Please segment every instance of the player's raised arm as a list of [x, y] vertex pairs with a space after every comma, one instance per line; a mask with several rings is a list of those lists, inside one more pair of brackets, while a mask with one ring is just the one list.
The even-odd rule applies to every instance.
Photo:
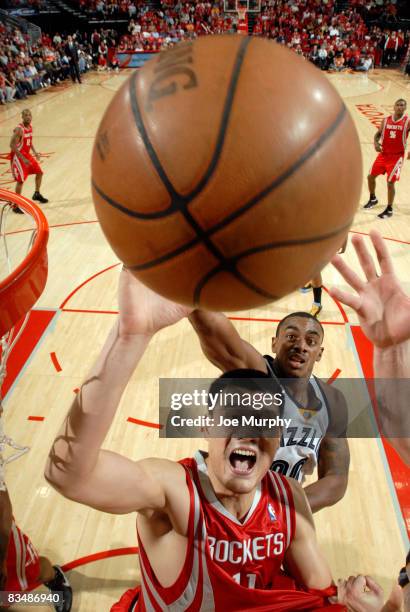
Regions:
[[380, 423], [383, 435], [387, 437], [406, 463], [410, 465], [410, 414], [408, 408], [408, 395], [403, 387], [405, 380], [410, 378], [410, 299], [404, 292], [394, 272], [392, 261], [382, 236], [373, 230], [370, 235], [380, 268], [380, 276], [377, 272], [374, 261], [367, 248], [362, 237], [354, 236], [352, 241], [366, 279], [362, 280], [346, 263], [342, 258], [336, 256], [332, 263], [356, 293], [354, 294], [335, 288], [331, 288], [331, 295], [356, 311], [363, 332], [374, 345], [374, 374], [380, 409]]
[[167, 502], [162, 482], [169, 482], [173, 479], [184, 482], [184, 470], [180, 465], [164, 460], [151, 459], [135, 462], [124, 456], [101, 449], [114, 417], [123, 393], [129, 380], [153, 335], [162, 328], [175, 323], [188, 314], [188, 309], [160, 297], [145, 287], [128, 272], [123, 270], [120, 277], [119, 290], [119, 317], [108, 337], [100, 355], [78, 394], [52, 446], [46, 468], [45, 476], [50, 483], [64, 495], [76, 501], [106, 512], [121, 513], [142, 510], [164, 508]]
[[189, 317], [189, 319], [199, 338], [203, 352], [208, 359], [217, 367], [224, 372], [237, 369], [254, 369], [266, 372], [267, 370], [265, 362], [261, 354], [247, 342], [241, 338], [231, 321], [222, 313], [217, 313], [199, 310], [194, 310]]
[[324, 590], [332, 585], [332, 576], [327, 562], [317, 542], [312, 514], [305, 494], [300, 484], [293, 479], [289, 479], [292, 488], [296, 517], [296, 525], [295, 534], [291, 544], [285, 557], [285, 563], [287, 569], [298, 584], [301, 584], [308, 589], [317, 590]]

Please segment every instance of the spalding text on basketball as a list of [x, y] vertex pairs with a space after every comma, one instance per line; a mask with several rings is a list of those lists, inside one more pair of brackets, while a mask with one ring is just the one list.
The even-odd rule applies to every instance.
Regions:
[[153, 102], [163, 97], [172, 95], [182, 88], [184, 90], [190, 89], [198, 86], [198, 82], [196, 74], [190, 65], [193, 64], [192, 49], [192, 44], [189, 43], [179, 46], [164, 53], [159, 56], [158, 61], [153, 71], [156, 76], [151, 84], [149, 89], [146, 110], [149, 111], [153, 109]]

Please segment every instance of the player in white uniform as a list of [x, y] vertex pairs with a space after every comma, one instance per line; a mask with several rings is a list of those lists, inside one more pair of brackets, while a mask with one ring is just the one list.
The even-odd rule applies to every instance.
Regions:
[[[304, 476], [312, 474], [318, 463], [319, 449], [329, 427], [329, 416], [326, 397], [322, 391], [319, 383], [315, 377], [311, 376], [310, 383], [317, 400], [315, 404], [316, 408], [310, 409], [300, 405], [284, 387], [283, 391], [284, 403], [281, 416], [285, 419], [291, 419], [291, 425], [282, 432], [281, 446], [276, 453], [271, 469], [279, 473], [303, 482]], [[264, 358], [266, 362], [268, 373], [276, 379], [274, 359], [266, 354]]]
[[347, 410], [344, 398], [340, 391], [322, 383], [312, 376], [314, 364], [321, 359], [323, 351], [322, 343], [324, 332], [320, 322], [308, 313], [300, 312], [289, 315], [278, 324], [276, 335], [272, 340], [272, 351], [277, 356], [263, 356], [253, 347], [241, 338], [232, 323], [223, 314], [196, 310], [190, 316], [190, 321], [199, 337], [203, 351], [210, 361], [224, 372], [240, 368], [260, 370], [286, 382], [284, 389], [286, 399], [281, 416], [292, 420], [291, 426], [283, 431], [281, 446], [276, 455], [272, 467], [275, 471], [301, 481], [318, 466], [318, 480], [304, 488], [313, 512], [334, 504], [342, 498], [347, 488], [349, 464], [349, 449], [344, 434], [346, 428]]

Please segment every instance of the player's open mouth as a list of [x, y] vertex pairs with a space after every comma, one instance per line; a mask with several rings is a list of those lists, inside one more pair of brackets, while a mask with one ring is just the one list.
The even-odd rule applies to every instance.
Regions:
[[242, 475], [246, 475], [250, 473], [253, 469], [256, 463], [256, 452], [250, 449], [237, 448], [230, 453], [229, 459], [232, 469], [235, 474]]
[[305, 362], [305, 360], [299, 355], [295, 353], [291, 353], [288, 357], [289, 362], [293, 365], [299, 366], [304, 364]]

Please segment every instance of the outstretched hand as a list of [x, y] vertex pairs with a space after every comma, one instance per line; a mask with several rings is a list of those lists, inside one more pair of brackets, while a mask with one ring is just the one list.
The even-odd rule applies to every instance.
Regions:
[[339, 255], [333, 258], [332, 263], [356, 294], [349, 293], [338, 288], [331, 288], [330, 293], [333, 297], [356, 311], [363, 331], [369, 340], [377, 347], [384, 348], [403, 342], [410, 339], [410, 299], [404, 292], [395, 274], [392, 261], [382, 236], [377, 231], [371, 231], [370, 236], [380, 267], [381, 275], [377, 273], [374, 260], [368, 250], [362, 237], [355, 235], [352, 239], [361, 267], [367, 280], [363, 281]]
[[119, 332], [121, 336], [139, 335], [152, 335], [164, 327], [172, 325], [188, 315], [192, 312], [193, 308], [174, 303], [169, 300], [158, 295], [144, 285], [137, 279], [127, 269], [123, 268], [120, 275], [118, 294], [120, 323]]

